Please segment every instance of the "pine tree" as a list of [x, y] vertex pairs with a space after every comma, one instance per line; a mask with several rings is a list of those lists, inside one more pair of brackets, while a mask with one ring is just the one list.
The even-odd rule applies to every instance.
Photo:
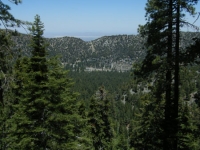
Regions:
[[77, 93], [75, 93], [71, 90], [71, 86], [73, 85], [71, 80], [68, 76], [67, 78], [68, 71], [64, 71], [61, 63], [59, 63], [57, 59], [55, 58], [54, 58], [49, 61], [50, 65], [49, 66], [49, 75], [48, 73], [49, 78], [48, 89], [49, 87], [48, 98], [50, 102], [47, 105], [46, 112], [47, 118], [46, 123], [47, 133], [49, 133], [50, 137], [52, 137], [47, 140], [47, 144], [50, 149], [72, 149], [70, 150], [77, 149], [87, 149], [90, 145], [86, 138], [87, 134], [81, 129], [84, 129], [83, 125], [86, 121], [81, 117], [80, 112], [81, 107], [76, 97], [77, 97]]
[[[0, 2], [0, 11], [1, 23], [0, 25], [3, 25], [4, 27], [5, 28], [10, 27], [21, 26], [19, 25], [23, 24], [23, 22], [15, 18], [9, 11], [11, 10], [10, 6], [6, 4], [1, 1]], [[17, 5], [22, 2], [20, 1], [22, 0], [11, 0], [9, 1]]]
[[32, 54], [31, 58], [23, 58], [16, 63], [15, 72], [16, 81], [13, 88], [16, 99], [12, 107], [14, 112], [12, 116], [9, 120], [11, 127], [8, 142], [10, 143], [9, 148], [13, 149], [67, 149], [71, 150], [80, 149], [85, 145], [80, 145], [82, 138], [82, 134], [80, 125], [82, 124], [80, 116], [78, 112], [77, 94], [70, 90], [72, 85], [71, 79], [67, 77], [68, 72], [63, 69], [62, 65], [56, 57], [49, 59], [46, 52], [46, 44], [42, 36], [43, 34], [43, 24], [40, 20], [40, 16], [36, 15], [35, 20], [31, 29], [32, 39], [30, 46], [32, 47]]
[[196, 136], [195, 138], [195, 134], [197, 131], [197, 127], [194, 121], [193, 119], [192, 121], [192, 116], [191, 114], [192, 110], [190, 110], [190, 108], [187, 102], [182, 102], [182, 105], [178, 106], [180, 107], [180, 115], [179, 124], [178, 129], [179, 127], [178, 142], [178, 146], [180, 150], [183, 149], [197, 149], [198, 142]]
[[90, 134], [90, 127], [88, 123], [88, 119], [89, 120], [87, 116], [88, 115], [88, 111], [86, 110], [85, 103], [82, 99], [80, 102], [79, 100], [79, 105], [78, 114], [79, 114], [81, 119], [80, 119], [78, 127], [77, 125], [77, 130], [79, 134], [78, 133], [78, 137], [81, 147], [80, 145], [80, 149], [89, 150], [93, 149], [92, 148], [92, 140]]
[[[6, 75], [9, 70], [11, 73], [11, 68], [12, 64], [11, 64], [13, 56], [13, 53], [11, 49], [11, 46], [13, 46], [11, 40], [11, 32], [9, 32], [6, 30], [1, 30], [0, 33], [0, 69], [1, 73], [0, 78], [0, 101], [3, 106], [4, 101], [3, 103], [4, 88], [5, 82], [10, 82], [8, 81], [4, 81]], [[23, 24], [25, 23], [15, 18], [9, 11], [11, 10], [10, 6], [0, 1], [0, 15], [1, 21], [0, 26], [2, 26], [7, 29], [7, 27], [15, 27]], [[17, 5], [17, 4], [21, 3], [21, 0], [10, 0], [10, 2], [11, 2]], [[8, 77], [5, 79], [8, 80]]]
[[[142, 94], [141, 95], [141, 100], [140, 98], [141, 104], [138, 106], [136, 106], [138, 110], [135, 113], [135, 117], [132, 124], [132, 129], [130, 145], [136, 149], [153, 149], [151, 150], [158, 149], [162, 149], [164, 136], [163, 132], [164, 114], [164, 109], [163, 111], [164, 103], [164, 98], [161, 96], [159, 100], [157, 99], [158, 95], [157, 94], [157, 98], [154, 94], [151, 94], [155, 92], [150, 93]], [[154, 85], [154, 88], [150, 90], [152, 90], [159, 91], [155, 88], [160, 88], [159, 85]]]
[[44, 146], [46, 146], [46, 138], [44, 124], [44, 120], [43, 116], [45, 108], [45, 104], [47, 103], [47, 94], [45, 94], [48, 90], [47, 85], [48, 81], [47, 74], [48, 73], [47, 68], [47, 63], [45, 51], [44, 41], [42, 37], [43, 31], [43, 25], [41, 24], [39, 16], [36, 16], [35, 21], [32, 28], [32, 41], [31, 45], [33, 49], [32, 51], [32, 55], [31, 59], [28, 58], [18, 59], [16, 63], [15, 70], [15, 76], [16, 80], [15, 85], [13, 88], [13, 91], [16, 97], [12, 107], [13, 111], [13, 117], [8, 121], [13, 122], [12, 128], [10, 130], [10, 135], [11, 143], [13, 143], [9, 146], [13, 149], [25, 149], [32, 148], [32, 149], [36, 148], [40, 149]]
[[[0, 17], [1, 21], [0, 26], [3, 26], [4, 29], [0, 29], [0, 80], [0, 129], [0, 149], [6, 149], [7, 145], [9, 144], [4, 141], [7, 139], [8, 126], [7, 123], [7, 119], [10, 117], [11, 113], [10, 107], [9, 107], [12, 102], [11, 83], [13, 81], [13, 77], [11, 73], [12, 71], [13, 62], [15, 58], [15, 56], [12, 50], [13, 48], [13, 44], [10, 36], [15, 34], [13, 33], [17, 33], [10, 30], [7, 30], [8, 27], [11, 28], [17, 27], [25, 24], [29, 24], [17, 19], [10, 13], [11, 7], [1, 1], [0, 2]], [[11, 2], [17, 5], [22, 2], [20, 1], [22, 0], [8, 0]]]
[[9, 110], [8, 105], [10, 101], [8, 97], [9, 96], [8, 94], [10, 90], [11, 73], [12, 67], [12, 51], [11, 49], [12, 43], [10, 39], [10, 35], [6, 33], [7, 32], [1, 30], [0, 33], [0, 146], [1, 144], [0, 149], [5, 149], [6, 145], [4, 141], [4, 140], [6, 137], [6, 131], [7, 133], [6, 126], [6, 121], [8, 117], [9, 113]]
[[[135, 71], [135, 75], [137, 75], [140, 77], [145, 77], [152, 78], [152, 74], [157, 79], [154, 84], [159, 80], [160, 88], [157, 88], [157, 90], [154, 94], [156, 99], [160, 101], [160, 95], [165, 95], [164, 116], [164, 123], [162, 128], [164, 129], [163, 149], [177, 149], [178, 131], [178, 117], [179, 109], [178, 111], [179, 99], [179, 84], [180, 86], [179, 77], [179, 66], [181, 62], [179, 57], [180, 49], [179, 50], [180, 40], [180, 30], [181, 26], [186, 24], [191, 25], [184, 20], [184, 11], [190, 14], [194, 14], [194, 6], [197, 2], [197, 0], [186, 1], [184, 0], [172, 0], [166, 1], [152, 0], [148, 0], [146, 7], [146, 16], [147, 22], [144, 26], [140, 26], [139, 31], [142, 36], [146, 38], [146, 42], [147, 54], [140, 67], [140, 69]], [[175, 77], [173, 82], [172, 77]]]
[[89, 121], [88, 121], [91, 128], [91, 137], [93, 141], [93, 146], [95, 150], [98, 150], [103, 149], [101, 150], [111, 149], [112, 147], [112, 141], [113, 133], [112, 135], [111, 125], [109, 117], [109, 101], [107, 98], [106, 94], [107, 94], [104, 88], [100, 88], [96, 93], [95, 97], [92, 97], [90, 103], [90, 108], [88, 116]]

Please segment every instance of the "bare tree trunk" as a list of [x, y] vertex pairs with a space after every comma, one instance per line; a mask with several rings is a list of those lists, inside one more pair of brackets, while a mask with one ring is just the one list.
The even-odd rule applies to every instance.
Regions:
[[172, 8], [173, 4], [172, 0], [170, 0], [168, 5], [169, 9], [168, 20], [168, 39], [167, 56], [167, 64], [166, 81], [166, 94], [165, 109], [165, 113], [164, 130], [164, 135], [163, 148], [164, 150], [168, 150], [171, 144], [171, 133], [172, 135], [171, 127], [172, 129], [171, 122], [171, 116], [172, 110], [171, 112], [172, 101], [171, 97], [172, 89], [171, 84], [172, 86], [172, 73], [171, 69], [172, 53], [172, 45], [173, 41], [172, 36], [173, 32], [172, 25], [173, 20], [172, 16], [173, 12]]
[[178, 111], [179, 95], [179, 49], [180, 33], [180, 0], [177, 0], [177, 4], [175, 5], [177, 5], [176, 12], [177, 10], [176, 16], [177, 14], [176, 19], [176, 37], [175, 54], [175, 67], [174, 82], [175, 80], [174, 85], [174, 137], [175, 135], [174, 141], [175, 139], [174, 144], [174, 149], [177, 150], [178, 148], [178, 141], [177, 137], [178, 131]]

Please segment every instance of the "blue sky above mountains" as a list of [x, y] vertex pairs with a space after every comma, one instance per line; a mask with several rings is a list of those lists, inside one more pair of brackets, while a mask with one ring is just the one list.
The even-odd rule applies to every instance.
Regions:
[[[44, 24], [45, 28], [44, 37], [51, 37], [72, 36], [79, 37], [83, 39], [89, 38], [94, 39], [101, 36], [107, 35], [130, 34], [137, 34], [137, 29], [139, 24], [145, 24], [145, 5], [148, 0], [22, 0], [22, 4], [16, 5], [12, 4], [7, 0], [3, 0], [3, 2], [11, 6], [11, 12], [16, 18], [27, 21], [34, 21], [34, 17], [36, 14], [40, 15], [41, 19]], [[197, 6], [197, 11], [200, 12], [200, 5]], [[188, 17], [189, 20], [194, 21], [195, 18]], [[195, 23], [199, 26], [200, 22], [199, 20]], [[19, 29], [20, 32], [25, 32], [24, 29]]]

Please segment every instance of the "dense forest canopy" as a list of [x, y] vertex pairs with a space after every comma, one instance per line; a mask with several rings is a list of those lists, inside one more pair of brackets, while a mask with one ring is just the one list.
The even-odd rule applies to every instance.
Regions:
[[[200, 149], [200, 73], [199, 58], [200, 34], [196, 32], [182, 32], [181, 27], [185, 25], [197, 29], [195, 25], [186, 20], [185, 14], [200, 16], [194, 11], [198, 0], [148, 0], [146, 4], [146, 24], [138, 26], [139, 35], [106, 36], [90, 42], [85, 42], [80, 39], [67, 37], [54, 39], [47, 39], [43, 37], [45, 28], [40, 16], [36, 15], [32, 23], [24, 22], [16, 18], [9, 12], [11, 8], [0, 0], [0, 99], [0, 150], [22, 149], [61, 150], [128, 150], [155, 149], [171, 150]], [[15, 26], [29, 25], [29, 34], [21, 34], [16, 31]], [[20, 0], [11, 0], [15, 5], [20, 4]], [[8, 31], [8, 27], [14, 29]]]

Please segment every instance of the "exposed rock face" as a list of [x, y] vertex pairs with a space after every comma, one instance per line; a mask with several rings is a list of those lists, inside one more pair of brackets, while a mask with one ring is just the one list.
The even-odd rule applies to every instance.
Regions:
[[[75, 70], [81, 70], [94, 71], [92, 70], [107, 71], [113, 70], [122, 71], [126, 71], [131, 69], [133, 62], [143, 59], [145, 55], [144, 43], [144, 39], [138, 35], [116, 35], [114, 36], [105, 36], [92, 41], [86, 42], [78, 38], [71, 37], [51, 38], [46, 38], [48, 45], [47, 49], [50, 56], [60, 55], [63, 64], [69, 68]], [[30, 55], [30, 48], [28, 48], [30, 41], [31, 36], [22, 34], [19, 36], [12, 37], [16, 43], [16, 49], [21, 48], [24, 55]], [[183, 38], [187, 39], [188, 43], [182, 42], [180, 46], [182, 47], [186, 44], [190, 44], [192, 42], [191, 38], [196, 36], [200, 37], [200, 33], [183, 33]]]

